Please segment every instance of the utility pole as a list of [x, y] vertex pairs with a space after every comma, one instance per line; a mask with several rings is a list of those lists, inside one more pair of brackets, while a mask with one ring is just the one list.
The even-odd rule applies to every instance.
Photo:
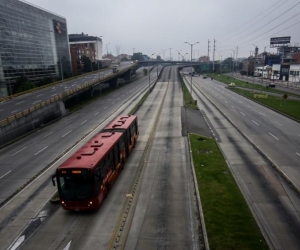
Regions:
[[237, 45], [236, 54], [236, 69], [238, 65], [237, 58], [238, 60], [238, 47]]
[[214, 38], [214, 42], [213, 53], [213, 72], [211, 73], [214, 73], [214, 64], [215, 52], [216, 44], [215, 46], [216, 41]]
[[209, 65], [210, 59], [209, 59], [210, 45], [210, 41], [208, 38], [208, 73], [209, 71]]

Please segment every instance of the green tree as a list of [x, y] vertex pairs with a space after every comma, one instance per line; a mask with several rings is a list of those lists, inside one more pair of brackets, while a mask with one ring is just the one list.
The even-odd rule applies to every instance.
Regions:
[[21, 75], [16, 81], [13, 88], [13, 92], [15, 92], [12, 94], [23, 92], [31, 89], [35, 87], [34, 83], [31, 82], [25, 75]]
[[144, 59], [143, 54], [139, 52], [140, 53], [134, 53], [132, 57], [132, 61], [138, 60], [139, 61], [144, 61]]
[[84, 66], [83, 67], [83, 71], [86, 72], [91, 72], [92, 70], [92, 64], [90, 59], [84, 55], [83, 55], [81, 59], [82, 62]]

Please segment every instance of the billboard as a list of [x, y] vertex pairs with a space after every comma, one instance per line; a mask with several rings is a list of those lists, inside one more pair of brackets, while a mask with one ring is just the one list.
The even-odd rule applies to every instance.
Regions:
[[289, 36], [285, 37], [278, 37], [270, 38], [270, 47], [279, 47], [285, 45], [289, 45], [290, 43], [291, 37]]

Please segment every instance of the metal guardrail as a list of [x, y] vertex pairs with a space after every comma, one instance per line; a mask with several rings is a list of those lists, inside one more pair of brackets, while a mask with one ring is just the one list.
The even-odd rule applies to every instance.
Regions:
[[[106, 68], [95, 71], [91, 72], [90, 72], [80, 75], [65, 79], [65, 80], [63, 83], [61, 80], [38, 87], [25, 91], [18, 93], [17, 93], [13, 95], [0, 98], [0, 102], [1, 102], [12, 99], [19, 96], [29, 93], [35, 92], [41, 89], [42, 89], [53, 86], [60, 84], [65, 83], [71, 80], [72, 80], [86, 76], [97, 73], [107, 70], [107, 68]], [[127, 68], [126, 69], [133, 67], [131, 66]], [[136, 64], [137, 63], [133, 64], [136, 65]]]
[[[73, 89], [69, 90], [66, 91], [61, 94], [59, 94], [45, 101], [43, 101], [27, 109], [8, 117], [5, 119], [0, 121], [0, 126], [4, 126], [21, 117], [33, 112], [50, 104], [66, 98], [82, 90], [92, 86], [111, 79], [117, 76], [122, 74], [132, 68], [136, 66], [136, 63], [130, 66], [110, 75], [102, 77], [101, 77], [92, 81], [90, 81]], [[38, 88], [35, 88], [35, 91], [41, 89], [58, 84], [57, 81], [56, 83], [52, 83]], [[33, 92], [34, 91], [24, 91], [26, 92], [22, 92], [22, 94]], [[73, 78], [69, 78], [68, 80], [74, 79], [79, 77], [75, 77]], [[14, 97], [18, 96], [17, 93]], [[81, 77], [85, 75], [80, 75], [80, 77]], [[8, 98], [6, 99], [10, 99], [12, 98]]]

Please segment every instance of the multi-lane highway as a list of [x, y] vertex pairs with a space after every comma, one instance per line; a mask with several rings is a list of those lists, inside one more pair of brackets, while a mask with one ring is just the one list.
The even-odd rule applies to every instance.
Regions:
[[[40, 103], [65, 92], [65, 91], [74, 89], [77, 87], [89, 82], [112, 74], [112, 69], [107, 69], [105, 70], [89, 74], [88, 75], [69, 80], [67, 79], [63, 82], [55, 85], [51, 87], [47, 87], [43, 89], [20, 96], [0, 103], [0, 121], [8, 117], [16, 114], [26, 109], [30, 108], [39, 103]], [[131, 66], [131, 62], [124, 62], [120, 64], [120, 70], [124, 69]]]
[[[198, 102], [199, 108], [207, 119], [233, 173], [247, 201], [271, 248], [276, 249], [300, 249], [300, 220], [299, 216], [300, 206], [299, 194], [287, 183], [253, 147], [249, 140], [265, 154], [299, 187], [299, 172], [298, 168], [300, 159], [299, 154], [300, 146], [299, 123], [292, 120], [235, 93], [226, 88], [224, 84], [210, 79], [206, 79], [198, 76], [193, 78], [194, 90], [194, 97]], [[190, 83], [190, 75], [185, 79]]]
[[[129, 105], [138, 99], [137, 97], [143, 91], [147, 90], [148, 82], [148, 78], [145, 77], [137, 81], [116, 91], [110, 95], [102, 98], [97, 101], [84, 110], [76, 112], [70, 116], [64, 118], [58, 122], [39, 131], [1, 150], [0, 161], [1, 166], [0, 171], [0, 201], [9, 196], [12, 192], [25, 183], [33, 176], [44, 168], [50, 163], [83, 137], [91, 130], [111, 115], [116, 110], [125, 103]], [[150, 75], [153, 81], [156, 76], [156, 71]], [[136, 97], [129, 102], [128, 99]], [[138, 74], [142, 75], [141, 69]]]
[[[24, 139], [13, 146], [6, 148], [3, 160], [7, 168], [13, 167], [4, 177], [8, 188], [18, 177], [24, 181], [32, 174], [38, 171], [38, 166], [42, 167], [60, 154], [63, 158], [54, 163], [52, 167], [38, 178], [28, 187], [3, 207], [0, 214], [0, 245], [14, 249], [20, 243], [25, 243], [23, 249], [65, 249], [69, 246], [73, 249], [104, 249], [114, 246], [116, 238], [119, 237], [118, 224], [119, 218], [123, 219], [122, 207], [127, 200], [126, 195], [132, 193], [132, 184], [139, 169], [143, 166], [143, 176], [139, 183], [139, 193], [129, 213], [132, 218], [126, 225], [127, 229], [122, 233], [120, 243], [127, 249], [144, 249], [148, 246], [152, 248], [171, 246], [180, 249], [198, 249], [201, 244], [198, 237], [199, 221], [197, 217], [197, 208], [188, 155], [186, 138], [181, 136], [181, 128], [180, 108], [182, 104], [182, 93], [176, 75], [176, 69], [166, 68], [155, 88], [138, 112], [140, 132], [138, 143], [119, 179], [106, 200], [99, 210], [91, 213], [71, 213], [63, 210], [55, 205], [48, 204], [48, 200], [55, 190], [51, 185], [50, 176], [54, 168], [70, 154], [63, 155], [64, 150], [72, 146], [86, 134], [95, 128], [100, 129], [116, 114], [128, 112], [139, 99], [144, 91], [148, 89], [148, 77], [143, 78], [102, 99], [88, 107]], [[84, 142], [80, 142], [69, 153], [73, 152]], [[148, 153], [147, 159], [142, 158], [146, 149]], [[152, 80], [156, 74], [155, 70], [151, 75]], [[36, 234], [31, 234], [39, 228]]]
[[[50, 204], [49, 199], [55, 191], [55, 187], [51, 186], [50, 176], [58, 165], [117, 114], [129, 112], [148, 88], [148, 77], [143, 77], [139, 80], [101, 99], [87, 107], [33, 134], [2, 150], [1, 155], [0, 191], [2, 200], [41, 169], [49, 165], [49, 170], [43, 173], [0, 210], [0, 245], [13, 250], [21, 243], [23, 249], [111, 249], [118, 247], [125, 249], [146, 249], [161, 248], [184, 249], [200, 249], [204, 246], [201, 237], [199, 215], [194, 193], [186, 138], [181, 136], [181, 121], [180, 108], [182, 104], [182, 93], [176, 73], [175, 67], [166, 67], [151, 94], [137, 112], [139, 120], [140, 134], [137, 145], [129, 159], [120, 177], [102, 206], [96, 212], [72, 213], [63, 210], [57, 205]], [[226, 89], [224, 84], [199, 77], [193, 77], [193, 96], [198, 101], [198, 105], [219, 144], [233, 174], [271, 248], [278, 249], [299, 249], [300, 222], [299, 218], [300, 204], [299, 196], [254, 148], [252, 144], [256, 146], [264, 153], [297, 184], [297, 157], [293, 158], [299, 150], [299, 142], [298, 138], [299, 124]], [[156, 72], [151, 73], [151, 79], [155, 80]], [[129, 197], [133, 197], [128, 208]], [[126, 206], [128, 211], [124, 213]], [[186, 79], [188, 83], [190, 76]]]

